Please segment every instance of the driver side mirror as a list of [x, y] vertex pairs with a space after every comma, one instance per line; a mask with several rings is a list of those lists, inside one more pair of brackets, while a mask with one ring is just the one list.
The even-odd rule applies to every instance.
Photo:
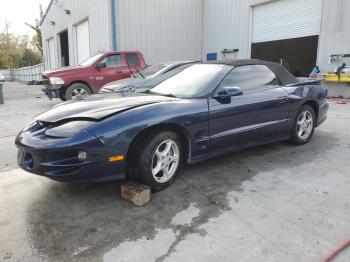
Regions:
[[104, 68], [108, 67], [107, 66], [106, 62], [101, 62], [103, 63], [99, 63], [96, 65], [96, 69], [100, 70], [100, 69]]
[[219, 90], [214, 94], [213, 98], [217, 99], [219, 102], [224, 103], [230, 103], [232, 98], [230, 97], [243, 95], [243, 92], [240, 87], [222, 87], [224, 88], [219, 88]]

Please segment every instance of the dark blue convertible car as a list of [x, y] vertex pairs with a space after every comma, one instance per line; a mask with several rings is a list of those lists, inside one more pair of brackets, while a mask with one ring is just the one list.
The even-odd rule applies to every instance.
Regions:
[[97, 95], [61, 104], [38, 116], [17, 135], [16, 142], [18, 149], [18, 164], [24, 170], [56, 180], [68, 182], [88, 182], [113, 180], [127, 177], [149, 185], [154, 190], [162, 190], [173, 182], [182, 163], [194, 163], [224, 153], [252, 146], [288, 139], [297, 144], [307, 143], [311, 138], [315, 128], [325, 121], [328, 109], [327, 90], [317, 81], [301, 82], [289, 73], [279, 64], [256, 60], [237, 60], [233, 61], [205, 62], [192, 65], [145, 93], [125, 92], [103, 95]]

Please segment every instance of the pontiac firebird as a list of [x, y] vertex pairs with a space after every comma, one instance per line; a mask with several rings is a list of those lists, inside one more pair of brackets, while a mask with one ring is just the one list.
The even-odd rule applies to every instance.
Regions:
[[190, 66], [171, 78], [167, 79], [146, 93], [128, 92], [95, 95], [61, 104], [39, 115], [15, 137], [18, 150], [18, 164], [23, 170], [59, 181], [68, 182], [94, 182], [129, 178], [148, 185], [155, 191], [164, 189], [174, 181], [180, 167], [184, 163], [194, 163], [225, 153], [239, 150], [243, 148], [284, 140], [300, 145], [306, 143], [313, 137], [314, 129], [326, 120], [328, 111], [327, 90], [317, 81], [300, 81], [278, 64], [257, 60], [237, 60], [229, 61], [204, 62]]

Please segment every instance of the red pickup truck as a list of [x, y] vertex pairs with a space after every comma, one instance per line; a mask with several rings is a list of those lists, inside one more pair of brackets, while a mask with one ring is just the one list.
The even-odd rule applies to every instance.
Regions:
[[42, 90], [50, 99], [55, 98], [59, 98], [64, 101], [71, 99], [78, 96], [83, 96], [98, 92], [102, 86], [110, 82], [130, 77], [132, 72], [136, 72], [145, 68], [145, 61], [142, 53], [137, 51], [120, 51], [116, 52], [106, 52], [98, 54], [86, 60], [79, 65], [71, 67], [67, 67], [46, 71], [42, 74], [44, 88]]

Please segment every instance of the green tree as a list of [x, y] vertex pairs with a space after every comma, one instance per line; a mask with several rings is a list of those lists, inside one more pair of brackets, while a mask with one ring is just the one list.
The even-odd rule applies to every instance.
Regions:
[[24, 23], [28, 26], [33, 30], [34, 30], [36, 34], [33, 38], [32, 41], [34, 45], [41, 54], [41, 55], [43, 54], [42, 43], [42, 37], [40, 29], [40, 22], [43, 17], [43, 13], [42, 6], [43, 5], [39, 4], [39, 19], [35, 19], [35, 25], [32, 25], [28, 23]]
[[0, 33], [0, 68], [3, 69], [17, 68], [27, 66], [34, 65], [40, 63], [42, 59], [41, 53], [37, 51], [32, 49], [32, 44], [28, 35], [15, 36], [12, 34]]
[[[22, 35], [16, 36], [8, 32], [9, 27], [9, 23], [6, 22], [6, 28], [5, 33], [0, 33], [0, 69], [7, 69], [16, 68], [33, 65], [40, 63], [42, 59], [42, 48], [41, 33], [39, 28], [40, 20], [41, 19], [36, 19], [35, 26], [28, 24], [34, 31], [35, 29], [36, 34], [31, 40], [28, 35]], [[41, 4], [39, 7], [40, 17], [41, 18], [43, 15]]]
[[41, 57], [38, 53], [33, 51], [33, 50], [27, 48], [25, 49], [24, 49], [21, 55], [20, 63], [21, 63], [20, 67], [35, 65], [41, 63]]

